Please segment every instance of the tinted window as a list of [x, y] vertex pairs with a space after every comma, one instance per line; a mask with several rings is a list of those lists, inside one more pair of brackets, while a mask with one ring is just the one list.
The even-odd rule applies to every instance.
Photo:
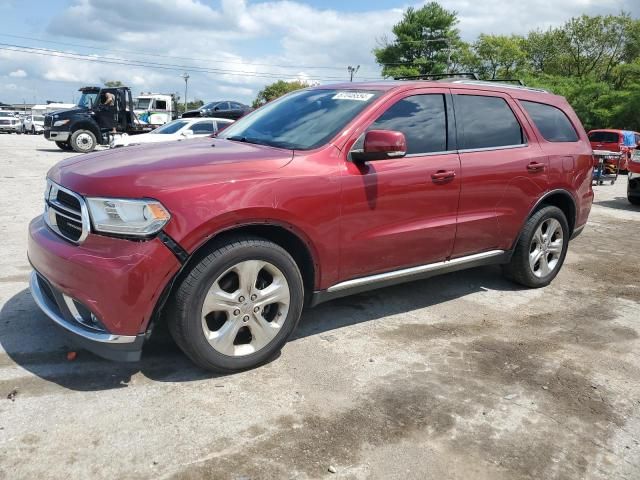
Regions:
[[269, 145], [278, 147], [303, 150], [313, 149], [325, 144], [330, 140], [381, 94], [377, 91], [321, 89], [304, 89], [288, 94], [265, 105], [250, 115], [242, 118], [224, 130], [219, 137], [236, 141]]
[[191, 128], [194, 134], [205, 134], [209, 133], [209, 134], [213, 133], [213, 122], [209, 121], [207, 122], [199, 122], [192, 125]]
[[392, 130], [402, 132], [405, 136], [407, 144], [407, 154], [414, 154], [447, 151], [446, 120], [444, 95], [415, 95], [403, 99], [394, 104], [371, 125], [368, 130]]
[[455, 95], [456, 119], [459, 131], [460, 149], [469, 149], [488, 148], [523, 144], [524, 140], [522, 130], [515, 116], [505, 100], [499, 97], [476, 96], [470, 95]]
[[167, 108], [167, 102], [164, 100], [156, 100], [155, 103], [155, 108], [161, 110], [166, 110]]
[[227, 102], [220, 102], [213, 107], [214, 111], [224, 111], [229, 110], [229, 103]]
[[589, 133], [589, 139], [591, 142], [604, 143], [618, 143], [619, 139], [619, 134], [616, 132], [597, 131]]
[[550, 142], [575, 142], [579, 138], [573, 126], [563, 111], [555, 107], [548, 105], [534, 102], [520, 101], [533, 120], [536, 126], [544, 138]]
[[243, 108], [243, 106], [241, 104], [233, 102], [230, 102], [230, 105], [231, 109], [238, 110], [242, 110]]
[[187, 125], [188, 121], [184, 120], [175, 120], [168, 123], [150, 132], [152, 134], [173, 134], [175, 133], [186, 125]]

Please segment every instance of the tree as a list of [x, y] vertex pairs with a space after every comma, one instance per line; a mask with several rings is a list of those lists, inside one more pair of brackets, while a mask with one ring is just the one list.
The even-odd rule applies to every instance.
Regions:
[[264, 87], [258, 94], [252, 105], [255, 109], [287, 93], [310, 86], [306, 83], [298, 80], [292, 81], [287, 81], [279, 80]]
[[444, 9], [436, 2], [431, 2], [417, 10], [411, 7], [406, 10], [401, 21], [392, 28], [396, 40], [373, 50], [376, 60], [382, 67], [382, 75], [386, 77], [408, 76], [433, 73], [438, 74], [447, 72], [451, 66], [451, 60], [455, 50], [461, 46], [459, 33], [455, 26], [458, 22], [457, 12]]
[[124, 87], [125, 85], [121, 81], [117, 80], [104, 80], [103, 82], [105, 86], [111, 88]]
[[477, 57], [476, 63], [472, 66], [482, 78], [490, 79], [503, 78], [510, 78], [516, 72], [522, 68], [526, 58], [523, 48], [524, 38], [517, 36], [491, 35], [481, 34], [478, 39], [473, 45], [472, 49]]
[[[180, 95], [176, 94], [173, 94], [174, 100], [178, 114], [181, 114], [185, 112], [185, 107], [184, 102], [180, 102]], [[203, 101], [199, 99], [195, 99], [192, 101], [187, 101], [187, 110], [194, 110], [204, 105]]]

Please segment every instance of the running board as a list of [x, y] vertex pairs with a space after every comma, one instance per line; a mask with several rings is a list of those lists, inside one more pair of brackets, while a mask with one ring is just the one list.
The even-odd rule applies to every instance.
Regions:
[[422, 265], [358, 278], [341, 282], [330, 287], [326, 290], [314, 292], [311, 302], [311, 306], [333, 299], [369, 290], [380, 288], [414, 280], [427, 278], [431, 276], [452, 272], [459, 270], [485, 265], [505, 263], [509, 261], [512, 252], [501, 250], [489, 251], [429, 264]]

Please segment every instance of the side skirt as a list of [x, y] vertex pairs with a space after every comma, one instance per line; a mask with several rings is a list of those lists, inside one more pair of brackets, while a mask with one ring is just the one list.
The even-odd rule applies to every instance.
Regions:
[[315, 306], [321, 303], [345, 296], [416, 280], [423, 279], [438, 275], [457, 271], [469, 268], [495, 264], [509, 263], [513, 251], [493, 250], [434, 263], [407, 268], [354, 279], [338, 283], [325, 290], [314, 291], [311, 299], [310, 306]]

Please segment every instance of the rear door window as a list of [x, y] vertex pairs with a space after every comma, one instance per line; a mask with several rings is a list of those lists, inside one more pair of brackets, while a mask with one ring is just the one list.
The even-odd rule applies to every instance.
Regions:
[[563, 111], [553, 106], [536, 102], [524, 101], [520, 101], [524, 108], [530, 116], [545, 140], [552, 142], [577, 142], [579, 138], [571, 122]]
[[213, 123], [212, 121], [202, 121], [204, 122], [199, 122], [192, 125], [191, 128], [194, 134], [210, 134], [214, 132]]
[[421, 154], [447, 151], [447, 143], [446, 116], [445, 110], [444, 94], [425, 94], [423, 95], [415, 95], [404, 98], [390, 107], [370, 126], [367, 130], [390, 130], [402, 132], [405, 136], [407, 145], [407, 154]]
[[487, 149], [521, 145], [525, 143], [523, 131], [511, 108], [503, 98], [477, 95], [467, 95], [455, 94], [454, 99], [459, 146], [460, 150]]

